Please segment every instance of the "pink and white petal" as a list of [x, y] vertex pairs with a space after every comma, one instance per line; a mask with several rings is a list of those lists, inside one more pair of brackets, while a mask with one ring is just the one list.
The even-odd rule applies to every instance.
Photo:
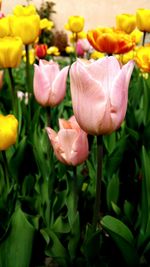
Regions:
[[48, 101], [49, 96], [50, 88], [49, 82], [46, 75], [41, 70], [38, 65], [34, 65], [34, 70], [35, 68], [34, 74], [33, 85], [34, 95], [37, 101], [38, 102], [43, 105], [46, 106]]
[[46, 127], [46, 130], [51, 143], [54, 150], [54, 153], [58, 160], [63, 163], [66, 164], [67, 164], [67, 163], [62, 155], [64, 153], [62, 149], [61, 145], [59, 141], [58, 135], [54, 130], [49, 127]]
[[71, 159], [72, 165], [76, 166], [77, 165], [82, 163], [88, 158], [89, 152], [89, 147], [87, 135], [84, 131], [81, 130], [73, 144], [72, 149]]
[[76, 63], [74, 63], [71, 68], [70, 72], [71, 90], [72, 102], [73, 106], [74, 114], [78, 123], [82, 129], [86, 132], [91, 134], [95, 134], [96, 133], [98, 129], [98, 125], [100, 124], [103, 119], [106, 109], [108, 98], [108, 97], [109, 96], [105, 95], [105, 92], [101, 86], [101, 83], [93, 79], [92, 77], [87, 71], [84, 67]]
[[71, 126], [71, 122], [70, 124], [69, 120], [61, 119], [59, 119], [59, 126], [60, 130], [63, 129], [71, 129], [72, 127]]
[[51, 60], [52, 61], [40, 60], [39, 65], [42, 70], [46, 73], [47, 77], [47, 78], [49, 81], [49, 82], [51, 86], [53, 82], [56, 77], [60, 71], [58, 63], [55, 62]]
[[72, 147], [74, 142], [77, 137], [77, 132], [75, 130], [71, 129], [63, 129], [59, 131], [58, 134], [59, 141], [61, 145], [63, 153], [61, 155], [66, 162], [70, 165], [72, 165]]
[[127, 108], [128, 96], [128, 88], [131, 75], [133, 70], [134, 65], [133, 61], [129, 62], [125, 65], [123, 67], [118, 74], [118, 75], [114, 81], [113, 86], [112, 84], [112, 89], [110, 92], [111, 110], [111, 116], [113, 121], [116, 126], [114, 127], [116, 128], [120, 127], [121, 124], [125, 117]]
[[72, 115], [68, 121], [70, 122], [71, 126], [72, 129], [76, 129], [78, 131], [82, 130], [81, 129], [74, 115], [73, 116]]
[[63, 68], [57, 75], [54, 80], [52, 84], [52, 88], [51, 93], [49, 97], [49, 102], [51, 106], [54, 106], [59, 104], [64, 98], [66, 94], [66, 83], [68, 72], [69, 66], [67, 66]]

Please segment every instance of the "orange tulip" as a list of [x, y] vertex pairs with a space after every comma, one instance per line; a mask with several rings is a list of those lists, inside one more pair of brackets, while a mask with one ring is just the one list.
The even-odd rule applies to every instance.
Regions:
[[88, 39], [91, 45], [98, 51], [103, 53], [112, 54], [120, 54], [125, 53], [131, 50], [132, 50], [135, 45], [135, 41], [133, 37], [131, 36], [122, 31], [111, 28], [99, 28], [92, 30], [88, 31], [87, 36]]

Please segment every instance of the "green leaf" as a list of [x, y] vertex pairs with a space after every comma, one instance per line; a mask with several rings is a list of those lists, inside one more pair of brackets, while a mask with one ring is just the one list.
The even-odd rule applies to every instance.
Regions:
[[146, 151], [145, 147], [143, 145], [142, 150], [142, 176], [143, 174], [142, 181], [142, 193], [141, 206], [139, 212], [139, 216], [138, 225], [140, 228], [138, 239], [138, 246], [142, 246], [142, 245], [146, 240], [150, 238], [150, 163], [150, 151]]
[[14, 214], [13, 214], [10, 226], [10, 228], [6, 237], [0, 244], [0, 266], [7, 267], [29, 267], [32, 250], [33, 239], [34, 235], [34, 230], [33, 226], [29, 223], [26, 216], [19, 207], [17, 207]]
[[108, 184], [107, 191], [107, 204], [109, 208], [109, 210], [112, 206], [111, 202], [112, 204], [112, 202], [116, 204], [118, 200], [119, 194], [119, 179], [117, 175], [113, 175], [113, 176], [109, 182]]
[[118, 215], [121, 213], [121, 210], [115, 203], [111, 202], [112, 208], [114, 212]]
[[63, 216], [59, 216], [55, 221], [54, 226], [53, 224], [52, 229], [55, 231], [53, 232], [64, 233], [68, 233], [70, 231], [70, 227], [67, 219], [62, 217]]
[[46, 230], [45, 229], [41, 229], [40, 231], [42, 235], [43, 236], [45, 241], [46, 241], [47, 245], [49, 244], [50, 240], [50, 238]]
[[105, 164], [106, 176], [108, 177], [112, 177], [113, 175], [120, 166], [120, 164], [122, 160], [123, 155], [127, 145], [127, 136], [124, 136], [122, 137], [118, 140], [115, 148], [111, 154], [107, 156], [106, 157], [105, 162], [106, 160]]
[[27, 143], [27, 139], [25, 136], [18, 145], [16, 150], [9, 162], [10, 169], [12, 173], [15, 177], [18, 177], [21, 170], [21, 166], [24, 161], [25, 152], [26, 152]]
[[113, 151], [116, 145], [116, 132], [111, 133], [113, 134], [108, 135], [104, 135], [103, 139], [104, 143], [105, 146], [109, 154]]
[[134, 246], [134, 238], [131, 231], [130, 230], [123, 222], [111, 216], [107, 215], [108, 216], [103, 217], [101, 221], [101, 224], [102, 226], [108, 233], [114, 241], [120, 250], [124, 259], [127, 264], [127, 266], [138, 266], [139, 262], [139, 260], [137, 252]]
[[143, 96], [143, 106], [144, 116], [143, 121], [144, 119], [144, 125], [146, 126], [150, 120], [149, 112], [150, 102], [150, 93], [149, 86], [147, 86], [146, 80], [147, 79], [143, 78], [143, 87], [144, 91]]
[[127, 218], [128, 219], [130, 223], [132, 223], [133, 217], [132, 218], [133, 214], [133, 205], [129, 202], [126, 200], [125, 199], [124, 206], [124, 213]]
[[48, 229], [46, 229], [48, 235], [50, 239], [50, 241], [47, 247], [45, 253], [46, 251], [46, 255], [51, 257], [55, 260], [63, 267], [68, 266], [67, 264], [68, 256], [66, 249], [64, 247], [60, 241], [57, 235], [52, 230]]
[[80, 236], [80, 221], [79, 214], [77, 211], [76, 216], [72, 225], [70, 235], [68, 246], [68, 250], [71, 258], [73, 260], [76, 256], [76, 251], [79, 244]]
[[100, 254], [102, 242], [101, 241], [101, 231], [95, 231], [93, 234], [93, 227], [90, 225], [86, 225], [86, 229], [85, 236], [82, 248], [82, 252], [84, 255], [86, 259], [86, 261], [90, 264], [87, 266], [98, 266], [96, 265], [99, 259], [100, 259], [101, 253]]

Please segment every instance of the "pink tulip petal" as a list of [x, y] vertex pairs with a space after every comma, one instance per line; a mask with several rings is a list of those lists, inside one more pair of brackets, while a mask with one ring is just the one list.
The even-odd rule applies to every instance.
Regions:
[[[82, 64], [89, 74], [93, 76], [92, 77], [94, 80], [101, 81], [102, 85], [102, 87], [106, 88], [110, 88], [112, 82], [114, 78], [117, 74], [120, 69], [120, 64], [117, 59], [112, 56], [108, 57], [106, 57], [99, 59], [95, 61], [90, 64], [83, 61], [84, 60], [79, 60], [79, 64]], [[103, 78], [107, 76], [107, 80]]]
[[122, 68], [115, 79], [110, 92], [111, 110], [110, 109], [112, 120], [114, 121], [115, 129], [119, 127], [121, 123], [124, 119], [126, 112], [127, 108], [128, 96], [128, 89], [130, 78], [134, 67], [134, 63], [132, 60], [122, 67]]
[[49, 100], [50, 105], [53, 106], [54, 106], [58, 104], [64, 99], [66, 92], [66, 83], [67, 77], [69, 66], [67, 66], [63, 68], [57, 75], [54, 80], [52, 84], [52, 89], [50, 93]]
[[41, 60], [40, 59], [39, 64], [41, 70], [44, 69], [42, 70], [46, 73], [47, 77], [47, 78], [49, 81], [50, 86], [51, 86], [54, 80], [58, 74], [60, 70], [59, 67], [58, 63], [55, 62], [51, 60], [52, 61]]
[[49, 95], [50, 91], [50, 87], [48, 78], [45, 72], [42, 71], [39, 66], [35, 64], [34, 67], [34, 82], [33, 80], [34, 86], [34, 95], [38, 103], [42, 104], [40, 105], [46, 106], [48, 104], [47, 102]]
[[89, 132], [87, 133], [93, 134], [99, 130], [99, 125], [101, 125], [104, 116], [106, 111], [106, 108], [108, 100], [107, 95], [104, 91], [101, 85], [101, 83], [96, 80], [93, 79], [93, 78], [87, 70], [84, 66], [75, 62], [72, 66], [70, 71], [71, 85], [71, 94], [72, 96], [73, 108], [76, 119], [80, 126], [83, 130]]
[[77, 166], [75, 165], [80, 164], [86, 160], [89, 153], [89, 147], [88, 143], [87, 134], [82, 130], [80, 130], [80, 134], [77, 137], [73, 144], [72, 148], [72, 152], [71, 159], [72, 165]]
[[71, 123], [68, 121], [64, 119], [59, 119], [59, 128], [62, 129], [71, 129], [72, 127], [71, 128]]
[[68, 121], [70, 122], [71, 126], [71, 128], [78, 130], [77, 131], [81, 130], [81, 129], [78, 123], [77, 122], [77, 121], [74, 115], [73, 116], [72, 115]]
[[50, 127], [46, 127], [46, 130], [49, 138], [53, 147], [55, 156], [56, 156], [59, 161], [65, 164], [67, 164], [67, 163], [63, 156], [62, 156], [64, 152], [63, 151], [60, 143], [59, 140], [57, 133], [52, 129]]
[[72, 164], [72, 160], [71, 162], [72, 157], [74, 157], [74, 154], [77, 153], [77, 152], [72, 149], [73, 145], [73, 142], [74, 144], [76, 138], [77, 138], [78, 133], [75, 130], [71, 129], [63, 129], [58, 132], [58, 137], [60, 144], [61, 142], [63, 153], [62, 151], [61, 156], [68, 164]]

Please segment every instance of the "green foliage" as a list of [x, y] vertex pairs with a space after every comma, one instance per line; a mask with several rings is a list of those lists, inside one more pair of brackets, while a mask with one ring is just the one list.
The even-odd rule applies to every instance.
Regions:
[[[129, 99], [126, 117], [122, 125], [116, 132], [103, 137], [103, 159], [102, 174], [101, 203], [98, 226], [93, 230], [92, 222], [96, 183], [96, 138], [89, 136], [90, 153], [87, 161], [76, 168], [64, 165], [57, 160], [54, 154], [45, 129], [49, 124], [54, 130], [58, 131], [58, 117], [67, 119], [73, 114], [70, 90], [70, 82], [68, 77], [66, 95], [63, 102], [58, 106], [51, 109], [42, 107], [36, 102], [31, 90], [31, 97], [28, 103], [22, 99], [17, 98], [18, 115], [19, 125], [18, 138], [16, 144], [0, 155], [0, 267], [30, 267], [44, 266], [46, 259], [60, 267], [81, 266], [91, 267], [106, 266], [110, 267], [115, 266], [129, 267], [134, 266], [149, 266], [150, 260], [150, 169], [149, 165], [150, 159], [150, 139], [149, 101], [150, 77], [146, 80], [140, 75], [139, 70], [135, 67], [129, 89]], [[0, 94], [0, 112], [4, 114], [13, 113], [11, 99], [10, 82], [7, 70], [5, 70], [4, 84]], [[28, 88], [26, 82], [25, 65], [22, 61], [21, 67], [12, 71], [15, 83], [15, 90], [25, 92]], [[69, 64], [66, 58], [58, 59], [61, 68]], [[30, 66], [30, 73], [33, 80], [33, 66]]]

